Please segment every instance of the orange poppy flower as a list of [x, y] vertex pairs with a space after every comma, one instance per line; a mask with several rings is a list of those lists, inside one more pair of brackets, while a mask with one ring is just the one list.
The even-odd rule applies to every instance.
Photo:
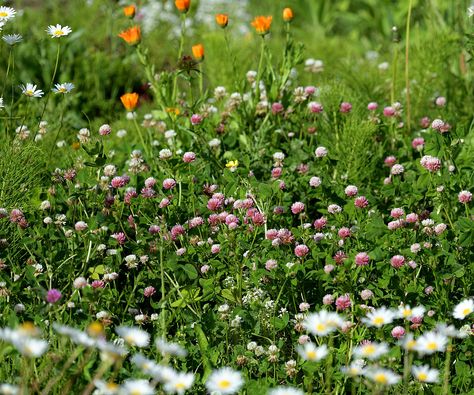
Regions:
[[124, 15], [127, 17], [132, 18], [135, 16], [136, 10], [136, 6], [134, 5], [130, 5], [123, 8]]
[[126, 109], [128, 111], [132, 111], [136, 108], [138, 101], [139, 97], [138, 93], [126, 93], [120, 97], [122, 103]]
[[291, 22], [294, 17], [294, 16], [293, 12], [291, 8], [285, 8], [283, 11], [283, 18], [285, 22]]
[[178, 10], [182, 13], [187, 13], [190, 7], [191, 0], [175, 0], [175, 5]]
[[129, 44], [132, 45], [136, 45], [140, 43], [141, 39], [141, 31], [139, 26], [134, 26], [122, 32], [118, 35], [120, 37]]
[[199, 44], [192, 46], [193, 57], [194, 56], [196, 60], [201, 61], [204, 57], [204, 48], [202, 44]]
[[228, 24], [228, 15], [226, 14], [217, 14], [215, 17], [217, 23], [220, 27], [225, 28]]
[[268, 17], [262, 16], [258, 16], [253, 20], [251, 24], [255, 29], [257, 33], [261, 35], [265, 35], [269, 32], [272, 21], [272, 16], [266, 16]]

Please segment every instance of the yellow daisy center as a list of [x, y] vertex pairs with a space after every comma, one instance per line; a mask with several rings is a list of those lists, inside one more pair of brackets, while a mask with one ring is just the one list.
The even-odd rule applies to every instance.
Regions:
[[464, 316], [466, 316], [471, 313], [471, 309], [469, 308], [464, 308], [462, 312]]
[[117, 390], [119, 386], [117, 385], [119, 384], [113, 383], [107, 383], [106, 386], [107, 389], [110, 390]]
[[320, 332], [326, 330], [327, 326], [323, 323], [318, 323], [316, 326], [316, 330]]
[[419, 373], [417, 377], [418, 379], [418, 380], [422, 381], [426, 381], [428, 377], [428, 375], [426, 373], [422, 372], [420, 373]]
[[31, 90], [26, 90], [25, 94], [31, 96], [35, 93]]
[[179, 382], [175, 384], [175, 388], [179, 390], [181, 389], [185, 389], [186, 386], [185, 385], [183, 382]]
[[2, 12], [0, 12], [0, 17], [7, 17], [8, 15], [8, 13], [4, 11]]
[[379, 316], [380, 317], [375, 317], [373, 321], [375, 325], [382, 325], [384, 322], [384, 318]]
[[133, 389], [130, 393], [130, 395], [142, 395], [142, 392], [140, 390], [136, 389], [134, 391]]
[[316, 359], [317, 353], [315, 351], [311, 350], [309, 351], [307, 351], [306, 354], [307, 358], [311, 360], [314, 359]]
[[403, 316], [405, 317], [409, 317], [412, 313], [412, 310], [410, 309], [405, 309], [403, 312]]
[[231, 382], [229, 380], [223, 379], [225, 380], [220, 380], [218, 383], [218, 387], [221, 389], [226, 389], [230, 387], [231, 386]]
[[58, 29], [54, 31], [54, 35], [56, 36], [60, 36], [64, 34], [64, 32], [62, 30]]
[[367, 345], [366, 347], [365, 345], [364, 352], [365, 354], [369, 355], [373, 354], [376, 350], [375, 346], [373, 345]]
[[427, 349], [432, 351], [437, 349], [437, 343], [433, 341], [431, 342], [429, 342], [426, 347]]
[[414, 348], [416, 344], [415, 340], [411, 340], [406, 343], [406, 348], [410, 350]]
[[379, 373], [374, 376], [374, 381], [378, 383], [386, 384], [388, 382], [387, 377], [384, 373]]

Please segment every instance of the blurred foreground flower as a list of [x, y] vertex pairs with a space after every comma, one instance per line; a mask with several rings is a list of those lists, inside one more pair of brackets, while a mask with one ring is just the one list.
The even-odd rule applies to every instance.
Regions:
[[128, 29], [121, 32], [118, 36], [121, 38], [130, 45], [136, 45], [140, 43], [141, 39], [141, 31], [139, 26], [133, 26]]

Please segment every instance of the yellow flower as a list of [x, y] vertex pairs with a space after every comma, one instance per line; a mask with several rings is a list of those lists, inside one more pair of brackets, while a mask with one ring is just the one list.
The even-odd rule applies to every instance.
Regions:
[[239, 164], [239, 161], [237, 160], [232, 160], [227, 162], [226, 167], [227, 168], [231, 171], [234, 172], [237, 168]]

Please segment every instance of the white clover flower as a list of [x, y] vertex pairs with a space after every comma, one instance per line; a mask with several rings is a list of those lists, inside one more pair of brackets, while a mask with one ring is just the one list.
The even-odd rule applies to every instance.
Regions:
[[235, 394], [243, 386], [244, 382], [241, 373], [232, 369], [228, 367], [223, 368], [219, 369], [212, 372], [205, 384], [205, 385], [209, 393], [218, 393], [222, 395]]
[[314, 343], [308, 342], [302, 346], [298, 346], [297, 350], [299, 354], [304, 360], [313, 362], [317, 362], [325, 358], [328, 354], [328, 348], [324, 343], [322, 346], [318, 347], [315, 346]]
[[52, 25], [48, 26], [46, 30], [47, 33], [53, 38], [60, 38], [60, 37], [69, 35], [72, 31], [72, 29], [68, 26], [64, 26], [64, 27], [58, 24], [56, 26]]
[[44, 93], [42, 90], [37, 89], [37, 85], [35, 85], [31, 83], [27, 83], [26, 85], [21, 85], [20, 88], [25, 96], [37, 98], [43, 97]]

